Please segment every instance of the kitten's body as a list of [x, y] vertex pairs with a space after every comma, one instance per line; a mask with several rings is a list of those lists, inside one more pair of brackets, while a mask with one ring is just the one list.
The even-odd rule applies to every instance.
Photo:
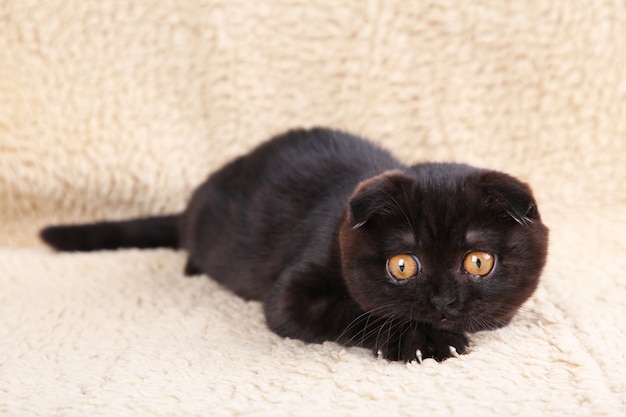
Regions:
[[[189, 252], [186, 274], [206, 273], [244, 298], [264, 301], [268, 326], [281, 335], [313, 342], [332, 340], [348, 345], [362, 345], [394, 361], [433, 357], [439, 360], [466, 349], [467, 340], [464, 333], [504, 325], [535, 289], [546, 257], [547, 229], [542, 225], [529, 187], [508, 175], [457, 164], [419, 164], [407, 167], [380, 148], [348, 134], [325, 129], [293, 130], [264, 144], [251, 153], [225, 165], [196, 190], [185, 212], [179, 215], [88, 225], [49, 227], [42, 232], [42, 238], [60, 250], [90, 250], [121, 247], [181, 247]], [[493, 254], [496, 264], [487, 276], [479, 278], [463, 271], [464, 256], [475, 249]], [[390, 274], [389, 259], [398, 254], [411, 254], [420, 271], [408, 279], [397, 280]]]

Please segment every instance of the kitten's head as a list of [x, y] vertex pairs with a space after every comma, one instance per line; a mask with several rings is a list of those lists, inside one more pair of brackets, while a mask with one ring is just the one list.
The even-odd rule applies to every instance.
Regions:
[[389, 171], [362, 182], [352, 194], [340, 232], [340, 239], [343, 273], [350, 293], [363, 309], [377, 315], [403, 318], [428, 323], [441, 328], [468, 332], [499, 327], [508, 323], [518, 309], [534, 292], [546, 260], [548, 230], [542, 223], [530, 187], [507, 174], [456, 164], [418, 164], [404, 171]]

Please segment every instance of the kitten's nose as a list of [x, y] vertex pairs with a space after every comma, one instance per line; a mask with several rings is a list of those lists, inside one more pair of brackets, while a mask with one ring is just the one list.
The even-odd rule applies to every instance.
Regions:
[[431, 302], [436, 308], [439, 312], [445, 314], [450, 308], [450, 307], [456, 300], [454, 297], [445, 295], [440, 295], [431, 297]]

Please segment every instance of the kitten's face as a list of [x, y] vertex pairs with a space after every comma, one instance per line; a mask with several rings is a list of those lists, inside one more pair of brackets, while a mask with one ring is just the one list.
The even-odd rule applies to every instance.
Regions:
[[340, 235], [343, 271], [350, 293], [363, 309], [380, 316], [401, 317], [430, 324], [445, 329], [470, 332], [505, 325], [536, 288], [545, 261], [547, 248], [547, 228], [542, 224], [529, 188], [509, 175], [452, 164], [426, 164], [413, 167], [405, 172], [389, 172], [361, 183], [353, 195]]

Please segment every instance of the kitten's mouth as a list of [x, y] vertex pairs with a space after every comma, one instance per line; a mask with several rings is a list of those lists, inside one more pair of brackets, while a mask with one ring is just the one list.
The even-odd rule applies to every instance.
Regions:
[[450, 319], [445, 317], [443, 317], [433, 323], [434, 326], [445, 330], [449, 330], [454, 329], [458, 327], [458, 322], [455, 320]]

